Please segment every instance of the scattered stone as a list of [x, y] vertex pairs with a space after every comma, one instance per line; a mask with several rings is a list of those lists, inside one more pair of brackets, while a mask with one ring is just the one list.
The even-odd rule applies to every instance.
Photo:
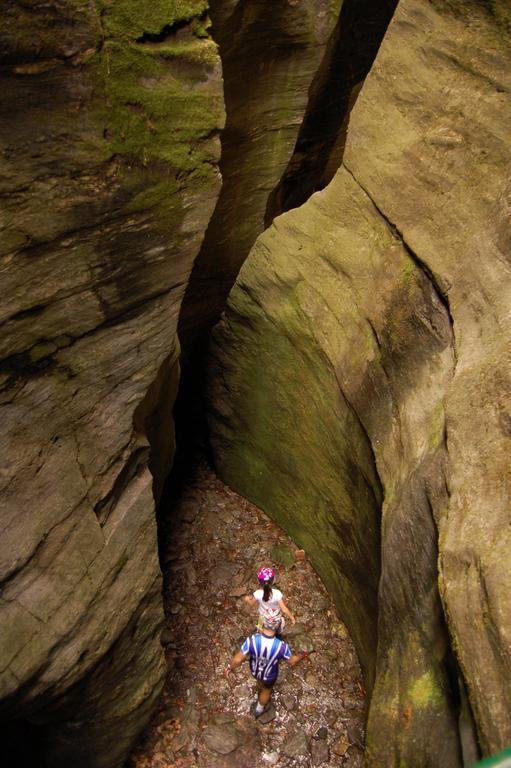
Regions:
[[280, 700], [284, 708], [288, 711], [293, 711], [296, 707], [296, 700], [294, 696], [289, 694], [283, 694]]
[[306, 735], [303, 731], [298, 731], [290, 734], [287, 737], [284, 741], [281, 748], [282, 753], [289, 757], [297, 757], [309, 754], [309, 741]]
[[306, 555], [305, 550], [301, 549], [299, 549], [294, 552], [294, 557], [295, 561], [300, 562], [301, 562], [305, 561], [306, 557]]
[[239, 685], [234, 688], [233, 693], [238, 699], [243, 700], [249, 699], [251, 695], [251, 691], [248, 685]]
[[276, 718], [276, 708], [271, 703], [267, 710], [261, 715], [257, 718], [257, 722], [263, 724], [267, 724]]
[[187, 523], [193, 523], [193, 522], [197, 516], [199, 509], [196, 501], [185, 502], [181, 507], [179, 513], [181, 520]]
[[231, 723], [235, 722], [235, 717], [230, 713], [218, 713], [213, 715], [211, 719], [211, 723], [215, 725], [222, 725], [227, 723]]
[[292, 680], [282, 679], [280, 676], [276, 684], [277, 691], [278, 689], [281, 694], [291, 694], [295, 692], [296, 688], [296, 684], [291, 681]]
[[239, 567], [237, 564], [226, 562], [221, 562], [214, 568], [212, 570], [209, 577], [211, 584], [215, 587], [217, 587], [230, 584], [235, 574], [239, 571]]
[[329, 761], [329, 750], [328, 745], [326, 739], [320, 738], [322, 739], [313, 739], [311, 745], [311, 762], [312, 766], [320, 766]]
[[329, 726], [333, 726], [334, 724], [337, 720], [339, 716], [339, 712], [337, 710], [331, 709], [327, 709], [324, 716], [326, 721]]
[[[281, 663], [273, 707], [258, 720], [248, 713], [250, 702], [255, 700], [256, 687], [246, 664], [229, 677], [222, 674], [228, 661], [248, 634], [254, 630], [258, 610], [242, 600], [242, 594], [250, 594], [257, 586], [256, 574], [258, 565], [272, 563], [271, 546], [286, 545], [278, 526], [267, 527], [266, 518], [247, 502], [241, 503], [236, 495], [228, 496], [221, 483], [208, 473], [211, 489], [201, 486], [200, 512], [190, 525], [174, 515], [171, 534], [174, 559], [164, 567], [164, 594], [167, 617], [162, 634], [169, 676], [159, 715], [127, 763], [127, 768], [160, 768], [174, 764], [178, 768], [254, 768], [322, 766], [336, 768], [361, 768], [362, 750], [347, 738], [343, 753], [338, 755], [330, 743], [330, 754], [317, 744], [333, 742], [349, 727], [363, 722], [363, 693], [359, 686], [360, 673], [350, 641], [329, 630], [338, 619], [307, 559], [298, 568], [280, 569], [280, 586], [290, 607], [301, 620], [294, 626], [288, 620], [283, 637], [295, 652], [316, 645], [317, 654], [295, 668]], [[225, 524], [210, 510], [221, 493], [240, 525], [231, 541], [225, 538]], [[299, 740], [296, 757], [285, 754], [279, 745], [291, 735]], [[182, 607], [178, 613], [169, 612], [177, 597]], [[363, 732], [359, 726], [359, 743], [363, 743]], [[219, 743], [222, 752], [215, 751], [214, 745]], [[218, 539], [211, 539], [216, 526]], [[317, 606], [327, 606], [323, 613]], [[294, 752], [292, 738], [289, 749]]]
[[333, 746], [333, 750], [335, 754], [341, 757], [345, 755], [350, 746], [350, 742], [346, 735], [343, 735], [336, 740]]
[[350, 739], [351, 744], [363, 747], [364, 737], [362, 728], [358, 724], [353, 724], [348, 726], [347, 731], [348, 738]]
[[347, 755], [353, 768], [362, 768], [364, 761], [364, 754], [362, 749], [356, 746], [351, 746], [348, 751]]
[[185, 571], [189, 587], [194, 586], [197, 582], [197, 575], [196, 570], [192, 564], [187, 564]]
[[325, 596], [320, 596], [315, 602], [315, 610], [318, 612], [326, 611], [330, 606], [331, 602], [329, 598]]
[[321, 726], [318, 730], [314, 736], [314, 739], [318, 739], [323, 740], [327, 739], [328, 735], [328, 728], [324, 726]]
[[287, 621], [284, 634], [286, 638], [293, 638], [299, 635], [305, 635], [307, 627], [302, 623], [298, 622], [294, 625]]
[[175, 736], [171, 743], [171, 748], [174, 753], [177, 753], [183, 749], [187, 745], [188, 739], [188, 734], [185, 728]]
[[241, 745], [242, 739], [238, 729], [231, 723], [225, 723], [221, 724], [208, 726], [204, 732], [204, 743], [209, 750], [223, 755], [231, 753]]
[[349, 638], [349, 634], [346, 627], [343, 622], [339, 621], [335, 621], [330, 625], [330, 629], [331, 633], [345, 639]]
[[235, 587], [230, 590], [229, 595], [229, 596], [236, 597], [241, 597], [246, 594], [247, 590], [243, 585], [241, 586]]
[[197, 700], [197, 689], [195, 686], [191, 686], [186, 690], [185, 694], [185, 698], [188, 704], [192, 705], [196, 705], [195, 704]]
[[317, 675], [313, 670], [308, 670], [305, 676], [305, 680], [308, 686], [315, 687], [315, 688], [319, 686], [320, 682]]

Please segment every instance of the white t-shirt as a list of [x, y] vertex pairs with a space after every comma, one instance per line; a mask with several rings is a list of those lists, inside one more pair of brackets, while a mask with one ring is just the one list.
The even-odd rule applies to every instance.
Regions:
[[278, 603], [282, 600], [283, 596], [279, 589], [272, 588], [272, 592], [269, 600], [265, 602], [263, 599], [264, 591], [263, 589], [259, 589], [254, 592], [253, 597], [259, 602], [259, 613], [263, 616], [275, 616], [280, 615], [281, 611]]

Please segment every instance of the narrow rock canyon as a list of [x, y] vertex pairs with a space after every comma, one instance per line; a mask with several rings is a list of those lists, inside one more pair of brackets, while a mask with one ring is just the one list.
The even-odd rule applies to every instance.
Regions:
[[[8, 768], [239, 767], [323, 765], [376, 768], [463, 768], [511, 746], [511, 617], [509, 440], [511, 433], [511, 240], [509, 234], [511, 155], [511, 8], [507, 0], [274, 0], [5, 0], [0, 26], [1, 136], [2, 434], [0, 509], [0, 726]], [[237, 694], [221, 676], [224, 665], [254, 625], [240, 607], [261, 559], [270, 559], [302, 611], [304, 624], [288, 641], [316, 645], [308, 667], [283, 678], [273, 721], [255, 724], [249, 712], [252, 693], [246, 669]], [[216, 653], [190, 661], [183, 649], [199, 637], [201, 650], [210, 638]]]

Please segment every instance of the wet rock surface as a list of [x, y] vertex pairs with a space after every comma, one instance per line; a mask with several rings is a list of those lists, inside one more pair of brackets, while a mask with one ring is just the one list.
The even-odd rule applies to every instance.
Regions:
[[[162, 636], [169, 670], [159, 712], [128, 761], [129, 768], [236, 768], [314, 766], [362, 766], [362, 752], [348, 734], [363, 734], [364, 697], [358, 664], [351, 640], [343, 627], [319, 578], [288, 537], [256, 507], [222, 484], [206, 466], [201, 465], [181, 498], [168, 525], [168, 544], [163, 552], [166, 625]], [[282, 663], [273, 696], [273, 711], [255, 721], [250, 712], [257, 690], [246, 663], [227, 677], [223, 670], [245, 637], [255, 629], [257, 610], [247, 607], [242, 597], [257, 588], [255, 575], [260, 565], [274, 563], [278, 572], [278, 586], [298, 622], [294, 627], [289, 621], [284, 636], [294, 651], [302, 649], [302, 637], [315, 653], [293, 669]], [[287, 567], [272, 559], [271, 552], [286, 560]]]

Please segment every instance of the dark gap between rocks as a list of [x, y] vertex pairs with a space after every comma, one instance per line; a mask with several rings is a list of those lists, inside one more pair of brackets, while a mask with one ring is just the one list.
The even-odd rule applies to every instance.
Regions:
[[269, 226], [277, 215], [303, 204], [313, 192], [323, 188], [330, 182], [342, 162], [350, 112], [354, 105], [363, 82], [371, 68], [397, 4], [397, 0], [344, 0], [338, 22], [332, 34], [322, 62], [311, 85], [308, 106], [298, 136], [294, 152], [281, 180], [269, 197], [265, 217], [265, 226]]
[[145, 32], [134, 41], [139, 44], [154, 43], [161, 43], [166, 41], [170, 38], [174, 37], [177, 33], [190, 27], [191, 21], [190, 19], [178, 20], [172, 24], [167, 24], [157, 33], [153, 33]]
[[42, 737], [39, 728], [26, 720], [19, 719], [0, 723], [0, 737], [2, 745], [2, 768], [35, 768], [33, 767], [46, 768], [41, 759], [41, 751]]

